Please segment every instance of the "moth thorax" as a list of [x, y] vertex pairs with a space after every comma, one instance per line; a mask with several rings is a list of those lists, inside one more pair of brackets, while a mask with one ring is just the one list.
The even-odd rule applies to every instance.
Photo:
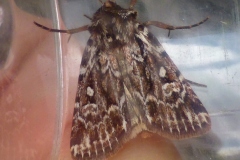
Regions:
[[115, 40], [123, 42], [128, 42], [130, 37], [134, 37], [134, 28], [136, 21], [137, 16], [137, 12], [135, 10], [131, 9], [125, 9], [121, 7], [114, 2], [110, 1], [106, 1], [102, 7], [94, 14], [94, 18], [91, 25], [97, 33], [102, 35], [102, 39], [104, 35], [110, 42]]

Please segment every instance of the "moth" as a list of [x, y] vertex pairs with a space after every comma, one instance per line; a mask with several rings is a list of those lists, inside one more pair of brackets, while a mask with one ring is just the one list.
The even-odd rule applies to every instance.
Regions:
[[91, 21], [91, 24], [70, 30], [63, 30], [51, 29], [35, 22], [33, 23], [42, 28], [54, 32], [59, 32], [71, 34], [88, 30], [90, 34], [81, 62], [73, 118], [70, 145], [72, 155], [74, 159], [83, 160], [104, 159], [116, 152], [123, 144], [131, 139], [144, 130], [152, 132], [171, 139], [181, 139], [199, 136], [210, 130], [211, 126], [211, 121], [208, 113], [199, 99], [190, 86], [190, 81], [185, 79], [153, 34], [147, 29], [150, 25], [169, 30], [180, 29], [188, 29], [199, 25], [205, 22], [208, 18], [194, 25], [176, 27], [155, 21], [149, 21], [144, 23], [137, 21], [137, 12], [133, 8], [137, 0], [131, 0], [128, 10], [117, 5], [115, 1], [107, 0], [105, 2], [99, 1], [103, 4], [95, 13], [92, 18], [87, 16]]

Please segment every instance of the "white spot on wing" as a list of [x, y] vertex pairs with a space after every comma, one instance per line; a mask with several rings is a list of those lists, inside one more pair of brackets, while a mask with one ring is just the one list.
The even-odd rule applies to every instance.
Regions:
[[180, 135], [180, 131], [178, 123], [175, 112], [173, 115], [174, 121], [174, 122], [176, 125], [176, 127]]
[[94, 93], [93, 89], [91, 87], [87, 87], [87, 95], [92, 97]]
[[78, 153], [78, 151], [79, 145], [75, 145], [71, 147], [71, 152], [73, 149], [73, 155], [76, 157]]
[[195, 116], [195, 121], [197, 121], [199, 127], [202, 128], [202, 126], [198, 116], [196, 114]]
[[208, 123], [207, 118], [205, 118], [209, 116], [208, 115], [207, 113], [201, 113], [197, 114], [199, 115], [201, 122], [205, 122]]
[[125, 95], [121, 96], [120, 101], [120, 105], [122, 111], [122, 109], [123, 105], [125, 101], [125, 96], [123, 96]]
[[186, 117], [187, 116], [189, 121], [191, 124], [193, 130], [195, 131], [195, 129], [193, 125], [193, 120], [191, 112], [187, 111], [186, 113]]
[[86, 128], [86, 126], [87, 125], [84, 119], [80, 116], [78, 116], [77, 120], [78, 120], [84, 124]]
[[106, 138], [109, 144], [110, 149], [112, 150], [112, 148], [109, 135], [107, 131], [105, 129], [106, 137]]
[[163, 78], [164, 76], [165, 78], [166, 72], [166, 71], [164, 67], [161, 67], [159, 72], [159, 76]]
[[118, 106], [114, 105], [111, 105], [108, 110], [108, 114], [110, 115], [110, 112], [118, 112], [119, 109]]
[[115, 137], [116, 142], [119, 143], [117, 137]]
[[148, 112], [147, 114], [147, 118], [150, 124], [152, 123], [152, 116], [151, 118]]
[[187, 131], [187, 129], [184, 118], [182, 118], [182, 121], [185, 128], [186, 133]]
[[76, 102], [75, 104], [75, 108], [79, 108], [79, 102]]
[[123, 128], [125, 131], [126, 133], [127, 129], [127, 123], [124, 118], [123, 116], [123, 123], [122, 121], [123, 125], [122, 123]]
[[80, 70], [80, 75], [85, 74], [87, 69], [85, 68], [87, 67], [81, 67]]
[[147, 27], [144, 27], [144, 28], [142, 32], [145, 36], [148, 36], [148, 31]]
[[102, 147], [102, 151], [105, 153], [104, 145], [103, 144], [104, 142], [101, 135], [100, 135], [99, 139], [100, 137], [100, 142]]
[[97, 109], [97, 105], [93, 103], [89, 103], [91, 104], [87, 104], [81, 107], [83, 107], [83, 109], [85, 109], [92, 108]]
[[182, 90], [181, 95], [181, 96], [183, 100], [186, 94], [186, 91], [184, 85], [183, 87], [183, 92]]
[[84, 141], [86, 148], [89, 148], [87, 149], [91, 148], [89, 135], [87, 135], [84, 137]]

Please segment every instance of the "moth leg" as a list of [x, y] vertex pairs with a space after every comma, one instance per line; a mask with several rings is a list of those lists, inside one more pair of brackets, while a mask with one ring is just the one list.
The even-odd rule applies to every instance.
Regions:
[[187, 79], [185, 79], [188, 83], [196, 86], [201, 87], [207, 88], [207, 85], [198, 83]]
[[84, 14], [85, 17], [91, 20], [94, 20], [89, 16]]
[[85, 25], [78, 28], [67, 30], [62, 30], [49, 28], [34, 21], [34, 24], [39, 27], [45, 30], [47, 30], [51, 32], [58, 32], [63, 33], [72, 34], [88, 30], [88, 25]]
[[186, 26], [172, 26], [161, 22], [155, 21], [149, 21], [144, 24], [148, 26], [149, 25], [151, 25], [156, 26], [156, 27], [169, 30], [168, 36], [170, 35], [170, 31], [172, 30], [181, 29], [190, 29], [194, 27], [196, 27], [202, 24], [208, 20], [210, 18], [208, 17], [203, 20], [195, 24]]

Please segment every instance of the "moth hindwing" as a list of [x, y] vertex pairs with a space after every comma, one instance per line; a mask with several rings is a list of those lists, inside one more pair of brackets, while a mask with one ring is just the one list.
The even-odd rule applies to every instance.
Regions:
[[88, 30], [91, 34], [84, 52], [81, 63], [74, 112], [70, 145], [72, 154], [75, 159], [102, 159], [117, 151], [123, 144], [144, 130], [156, 133], [162, 136], [173, 139], [179, 139], [199, 136], [210, 130], [211, 124], [210, 118], [205, 108], [190, 86], [189, 81], [184, 78], [156, 38], [148, 31], [148, 25], [152, 25], [169, 30], [190, 28], [200, 25], [208, 19], [206, 19], [196, 24], [189, 26], [174, 27], [155, 21], [150, 21], [143, 23], [137, 21], [137, 12], [132, 8], [137, 0], [131, 0], [129, 9], [124, 9], [112, 1], [106, 0], [96, 12], [91, 19], [91, 24], [75, 29], [66, 31], [50, 29], [35, 22], [38, 26], [51, 31], [56, 31], [68, 33], [73, 33]]

